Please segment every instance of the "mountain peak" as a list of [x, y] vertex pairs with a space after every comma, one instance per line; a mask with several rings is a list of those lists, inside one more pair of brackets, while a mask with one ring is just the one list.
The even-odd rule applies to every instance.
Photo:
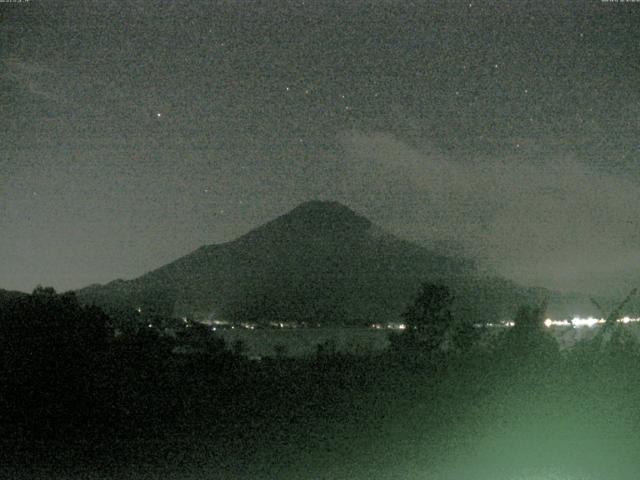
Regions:
[[241, 242], [253, 241], [269, 238], [281, 241], [285, 238], [300, 240], [304, 238], [318, 238], [338, 235], [344, 237], [360, 236], [370, 228], [372, 224], [368, 219], [356, 213], [346, 206], [336, 201], [329, 201], [311, 200], [300, 204], [288, 212], [280, 216], [256, 229], [249, 232], [237, 240]]
[[336, 229], [341, 230], [360, 230], [369, 228], [372, 224], [368, 219], [356, 213], [348, 207], [336, 201], [328, 201], [313, 200], [302, 203], [276, 220], [286, 224], [290, 227], [300, 227], [312, 230], [325, 229], [332, 230]]
[[309, 200], [298, 205], [287, 214], [284, 215], [315, 215], [319, 214], [323, 215], [340, 216], [340, 215], [363, 218], [355, 213], [353, 210], [341, 203], [336, 201], [313, 200]]

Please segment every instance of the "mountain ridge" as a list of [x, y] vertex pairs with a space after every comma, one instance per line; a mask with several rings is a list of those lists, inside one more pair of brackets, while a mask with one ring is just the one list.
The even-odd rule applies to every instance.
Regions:
[[508, 318], [519, 304], [535, 301], [555, 293], [541, 289], [528, 289], [506, 279], [478, 276], [473, 261], [438, 254], [414, 243], [396, 237], [339, 202], [313, 200], [302, 204], [229, 242], [205, 245], [169, 263], [131, 280], [116, 280], [107, 284], [90, 286], [76, 292], [80, 301], [99, 305], [108, 311], [141, 309], [163, 315], [261, 322], [285, 320], [312, 323], [358, 324], [398, 320], [424, 280], [448, 284], [457, 296], [456, 308], [459, 315], [472, 316], [480, 321]]

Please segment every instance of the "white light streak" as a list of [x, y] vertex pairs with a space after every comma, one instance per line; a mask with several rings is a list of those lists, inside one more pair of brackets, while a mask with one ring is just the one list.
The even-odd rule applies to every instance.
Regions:
[[[555, 320], [551, 318], [546, 318], [544, 321], [545, 328], [560, 327], [584, 328], [582, 327], [592, 328], [598, 325], [602, 325], [606, 323], [606, 318], [583, 317], [575, 316], [570, 319]], [[509, 320], [497, 323], [491, 322], [485, 324], [486, 327], [512, 327], [516, 324], [513, 321]], [[617, 323], [627, 324], [640, 322], [640, 317], [635, 318], [627, 316], [617, 319]]]

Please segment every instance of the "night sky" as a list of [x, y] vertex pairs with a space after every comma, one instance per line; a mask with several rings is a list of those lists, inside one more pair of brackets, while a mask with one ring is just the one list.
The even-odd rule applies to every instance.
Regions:
[[34, 0], [0, 5], [0, 288], [30, 291], [38, 283], [62, 290], [138, 276], [206, 244], [228, 241], [310, 199], [338, 200], [397, 235], [442, 251], [476, 257], [482, 267], [521, 281], [553, 288], [604, 290], [640, 277], [640, 3], [587, 1], [411, 2], [301, 1], [229, 2], [91, 1], [65, 2]]

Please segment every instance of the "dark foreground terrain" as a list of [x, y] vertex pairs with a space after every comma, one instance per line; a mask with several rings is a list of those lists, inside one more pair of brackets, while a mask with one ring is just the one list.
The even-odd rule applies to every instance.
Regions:
[[[636, 479], [640, 470], [640, 360], [634, 345], [580, 345], [562, 356], [550, 346], [549, 338], [524, 344], [508, 336], [491, 346], [428, 360], [409, 348], [360, 357], [343, 355], [321, 350], [308, 359], [275, 358], [253, 363], [216, 342], [209, 349], [186, 355], [176, 355], [172, 341], [143, 333], [109, 341], [77, 331], [76, 342], [64, 343], [50, 331], [38, 340], [35, 334], [18, 344], [9, 342], [16, 332], [3, 324], [2, 462], [0, 476], [5, 478], [136, 479], [522, 479]], [[53, 329], [57, 321], [79, 313], [100, 318], [100, 313], [50, 295], [45, 302], [49, 310], [47, 329]], [[36, 309], [42, 300], [31, 297], [19, 303], [21, 309]], [[19, 311], [13, 303], [10, 312], [14, 320]]]
[[5, 437], [3, 470], [13, 478], [292, 478], [376, 478], [530, 478], [533, 473], [548, 475], [540, 478], [636, 478], [640, 471], [639, 388], [637, 364], [609, 360], [595, 365], [566, 364], [539, 366], [537, 370], [497, 363], [495, 357], [473, 358], [439, 371], [408, 372], [385, 358], [332, 358], [290, 363], [284, 360], [256, 366], [236, 359], [171, 361], [172, 365], [150, 375], [132, 376], [114, 393], [120, 404], [103, 406], [111, 417], [88, 421], [86, 428], [38, 439]]

